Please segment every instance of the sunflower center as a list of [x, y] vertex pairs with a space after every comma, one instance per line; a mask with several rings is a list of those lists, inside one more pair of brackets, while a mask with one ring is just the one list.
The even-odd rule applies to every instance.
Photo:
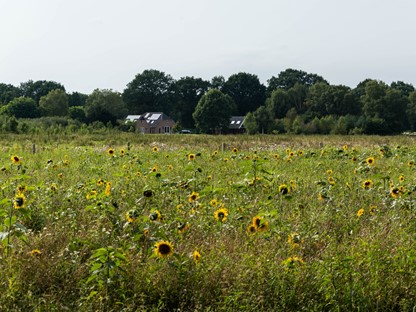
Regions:
[[160, 254], [165, 255], [169, 254], [171, 250], [170, 246], [166, 244], [162, 244], [159, 246], [159, 250]]

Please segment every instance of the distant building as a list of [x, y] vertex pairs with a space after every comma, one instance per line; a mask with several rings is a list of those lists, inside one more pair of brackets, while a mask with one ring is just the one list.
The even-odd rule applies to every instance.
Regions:
[[169, 134], [173, 133], [172, 129], [176, 124], [173, 119], [161, 112], [148, 112], [141, 115], [128, 115], [126, 118], [126, 122], [136, 122], [136, 131], [145, 134]]
[[230, 122], [229, 126], [228, 133], [233, 134], [237, 134], [244, 133], [245, 131], [245, 129], [243, 125], [244, 124], [245, 116], [234, 116], [230, 118]]

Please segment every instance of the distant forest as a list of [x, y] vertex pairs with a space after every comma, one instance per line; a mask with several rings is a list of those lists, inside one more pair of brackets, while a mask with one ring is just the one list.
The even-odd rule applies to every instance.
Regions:
[[[124, 131], [134, 131], [134, 126], [125, 122], [125, 116], [150, 112], [163, 112], [177, 122], [177, 129], [192, 129], [198, 132], [209, 132], [199, 126], [205, 119], [216, 120], [212, 113], [204, 113], [203, 105], [217, 105], [215, 115], [236, 116], [246, 116], [244, 124], [247, 133], [342, 134], [396, 134], [408, 131], [412, 132], [416, 130], [416, 92], [413, 85], [402, 81], [393, 82], [389, 85], [377, 79], [365, 79], [354, 88], [342, 85], [332, 85], [319, 75], [289, 68], [270, 78], [264, 86], [256, 75], [243, 72], [231, 75], [227, 80], [222, 76], [215, 76], [210, 81], [188, 76], [176, 80], [170, 75], [158, 70], [150, 69], [136, 75], [132, 81], [128, 83], [122, 93], [107, 89], [96, 89], [90, 95], [77, 92], [67, 93], [64, 86], [57, 82], [44, 80], [23, 82], [18, 86], [0, 82], [0, 132], [32, 133], [53, 127], [68, 128], [73, 131], [85, 127], [101, 128], [116, 127]], [[213, 89], [227, 98], [225, 102], [206, 97]]]

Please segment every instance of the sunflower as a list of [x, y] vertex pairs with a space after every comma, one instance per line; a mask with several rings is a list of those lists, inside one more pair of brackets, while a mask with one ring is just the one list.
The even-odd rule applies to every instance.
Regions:
[[160, 149], [156, 146], [155, 145], [152, 149], [153, 152], [158, 152], [159, 150]]
[[125, 155], [125, 150], [123, 149], [120, 150], [120, 155], [123, 156]]
[[215, 207], [219, 204], [219, 203], [217, 199], [215, 198], [213, 199], [208, 203], [212, 206]]
[[25, 185], [19, 185], [18, 187], [17, 185], [16, 191], [17, 189], [17, 193], [25, 193], [27, 190], [27, 186]]
[[22, 193], [17, 193], [14, 199], [14, 208], [17, 209], [23, 208], [26, 202], [26, 198], [24, 194]]
[[276, 153], [274, 154], [273, 155], [274, 159], [279, 159], [279, 155]]
[[278, 191], [280, 193], [283, 195], [285, 195], [289, 193], [290, 191], [289, 187], [285, 184], [283, 184], [279, 186]]
[[154, 253], [160, 258], [166, 258], [172, 255], [173, 253], [174, 252], [172, 243], [171, 243], [167, 241], [161, 241], [155, 244]]
[[39, 256], [41, 255], [41, 251], [37, 249], [33, 249], [30, 253], [31, 256]]
[[160, 222], [163, 220], [162, 214], [157, 210], [153, 210], [155, 211], [152, 211], [149, 217], [150, 221], [153, 222], [153, 221]]
[[331, 169], [329, 169], [326, 171], [327, 175], [331, 176], [333, 174], [333, 170]]
[[156, 165], [151, 169], [151, 172], [157, 172], [158, 168]]
[[376, 213], [377, 207], [378, 206], [372, 205], [369, 207], [369, 212], [372, 216], [373, 215]]
[[254, 224], [250, 224], [247, 228], [247, 233], [250, 235], [252, 235], [256, 233], [257, 229], [257, 228]]
[[223, 207], [215, 211], [214, 215], [215, 219], [221, 222], [225, 222], [227, 218], [228, 214], [228, 210], [225, 208]]
[[125, 217], [126, 215], [126, 218], [127, 222], [131, 223], [136, 222], [139, 216], [139, 214], [137, 210], [134, 209], [130, 209], [132, 210], [127, 211]]
[[109, 148], [107, 151], [108, 155], [113, 156], [114, 156], [115, 152], [116, 151], [112, 148]]
[[374, 157], [369, 157], [366, 159], [366, 163], [371, 166], [375, 164], [375, 160]]
[[345, 144], [343, 147], [344, 152], [345, 151], [348, 150], [348, 145]]
[[255, 228], [257, 231], [262, 232], [268, 229], [269, 225], [269, 223], [263, 219], [263, 218], [259, 216], [254, 216], [252, 220], [252, 224]]
[[238, 151], [238, 150], [235, 146], [232, 150], [233, 153], [237, 153]]
[[13, 155], [12, 157], [11, 155], [11, 159], [13, 163], [14, 164], [18, 164], [22, 161], [20, 159], [17, 155]]
[[195, 250], [193, 253], [193, 259], [196, 264], [199, 264], [201, 260], [201, 254], [197, 251], [199, 250]]
[[106, 196], [110, 196], [111, 194], [111, 190], [112, 184], [111, 182], [107, 182], [106, 185], [106, 187], [105, 192]]
[[363, 208], [359, 209], [357, 212], [357, 216], [360, 217], [365, 213], [363, 212], [365, 212]]
[[282, 262], [286, 267], [289, 271], [289, 269], [294, 269], [296, 267], [302, 266], [304, 263], [303, 259], [296, 256], [292, 257], [290, 257], [285, 260]]
[[392, 187], [390, 191], [391, 196], [394, 198], [396, 198], [402, 194], [402, 192], [399, 188], [395, 187]]
[[356, 162], [357, 160], [357, 158], [355, 156], [351, 158], [352, 163], [353, 162]]
[[192, 203], [198, 200], [199, 198], [199, 193], [193, 191], [188, 197], [188, 201], [191, 203]]
[[58, 189], [56, 184], [54, 183], [52, 183], [49, 188], [52, 192], [56, 192], [57, 190]]
[[412, 167], [414, 165], [414, 161], [409, 161], [408, 164], [409, 167]]
[[328, 183], [331, 185], [335, 185], [336, 183], [334, 178], [332, 177], [328, 177]]
[[196, 157], [195, 154], [191, 153], [189, 154], [188, 154], [187, 158], [188, 156], [188, 160], [192, 161], [195, 160]]
[[399, 180], [400, 182], [404, 182], [405, 179], [403, 175], [400, 175]]
[[178, 227], [178, 232], [181, 234], [185, 233], [190, 227], [189, 223], [182, 223], [182, 222], [178, 225], [177, 229]]
[[98, 185], [96, 186], [100, 186], [104, 185], [104, 182], [106, 182], [102, 179], [98, 179], [100, 180], [97, 180], [96, 184]]
[[297, 232], [292, 232], [288, 237], [288, 243], [294, 248], [298, 248], [301, 242], [302, 242], [301, 237]]
[[372, 180], [368, 179], [369, 180], [365, 180], [362, 184], [362, 187], [365, 189], [370, 189], [373, 185], [373, 184]]

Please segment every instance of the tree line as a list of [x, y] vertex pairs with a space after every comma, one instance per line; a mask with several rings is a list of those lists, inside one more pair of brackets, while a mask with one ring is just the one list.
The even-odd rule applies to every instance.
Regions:
[[394, 82], [389, 85], [380, 80], [368, 79], [361, 82], [354, 88], [342, 85], [332, 85], [319, 75], [289, 68], [270, 78], [264, 86], [256, 75], [243, 72], [231, 75], [227, 80], [222, 76], [216, 76], [209, 80], [187, 76], [176, 80], [170, 75], [158, 70], [150, 69], [137, 74], [121, 93], [108, 89], [96, 89], [90, 95], [77, 92], [67, 93], [63, 85], [53, 81], [28, 81], [16, 86], [0, 82], [0, 119], [3, 131], [8, 127], [12, 131], [24, 131], [24, 127], [17, 128], [17, 124], [41, 118], [61, 117], [76, 125], [100, 123], [109, 126], [117, 126], [126, 131], [125, 116], [160, 111], [174, 119], [180, 128], [196, 129], [202, 133], [213, 133], [227, 128], [227, 121], [232, 116], [246, 116], [244, 125], [248, 133], [285, 133], [326, 134], [330, 133], [343, 134], [392, 134], [416, 130], [416, 91], [412, 84], [400, 81]]

